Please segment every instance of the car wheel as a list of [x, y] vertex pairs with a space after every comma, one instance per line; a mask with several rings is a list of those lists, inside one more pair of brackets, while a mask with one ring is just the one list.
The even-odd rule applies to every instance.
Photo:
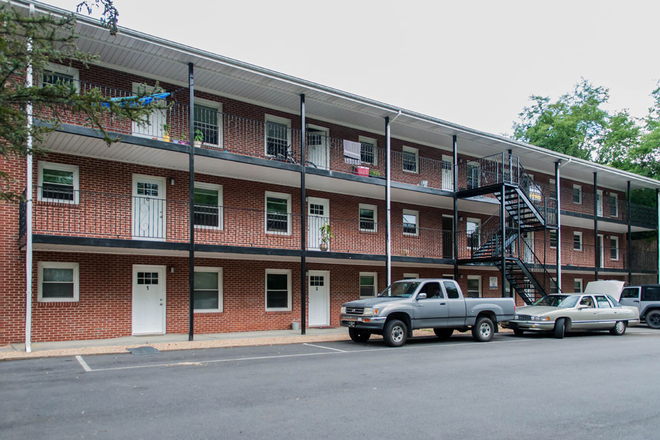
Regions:
[[351, 339], [355, 342], [365, 342], [369, 340], [371, 335], [371, 332], [366, 330], [353, 328], [349, 328], [349, 335]]
[[494, 326], [493, 322], [490, 318], [486, 317], [478, 318], [475, 324], [472, 329], [472, 335], [474, 340], [478, 342], [486, 342], [490, 341], [493, 337], [494, 333]]
[[560, 318], [556, 320], [556, 321], [554, 329], [554, 337], [560, 339], [564, 338], [566, 325], [565, 324], [565, 318]]
[[519, 336], [517, 337], [523, 336], [524, 332], [523, 330], [518, 329], [514, 329], [513, 331], [515, 336]]
[[612, 329], [610, 329], [610, 334], [617, 336], [619, 336], [623, 335], [626, 331], [627, 326], [626, 322], [622, 321], [618, 321]]
[[646, 314], [646, 318], [645, 319], [648, 326], [654, 329], [660, 329], [660, 310], [652, 310]]
[[402, 346], [406, 343], [407, 339], [407, 327], [403, 322], [399, 320], [394, 319], [387, 322], [384, 329], [383, 337], [387, 345], [393, 347], [398, 347]]
[[445, 341], [449, 339], [452, 335], [454, 330], [453, 329], [439, 328], [434, 328], [434, 332], [437, 337], [442, 341]]

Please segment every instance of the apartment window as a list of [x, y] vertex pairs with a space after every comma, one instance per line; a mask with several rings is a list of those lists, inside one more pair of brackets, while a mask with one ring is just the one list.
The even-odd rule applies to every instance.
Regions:
[[219, 103], [215, 103], [211, 101], [203, 101], [205, 105], [199, 105], [200, 99], [195, 99], [194, 116], [194, 123], [195, 135], [201, 134], [203, 138], [203, 142], [208, 145], [213, 145], [217, 146], [221, 145], [221, 126], [220, 122], [222, 118], [221, 113], [221, 107]]
[[79, 200], [79, 171], [77, 166], [46, 162], [40, 161], [38, 165], [38, 200], [42, 201], [77, 204]]
[[611, 260], [615, 260], [615, 261], [619, 259], [619, 238], [617, 237], [612, 236], [611, 238], [610, 236], [610, 246]]
[[404, 146], [403, 149], [402, 157], [403, 171], [415, 173], [418, 173], [419, 158], [418, 153], [418, 149], [413, 148]]
[[408, 210], [403, 210], [403, 231], [404, 235], [412, 235], [416, 236], [419, 235], [418, 227], [419, 225], [419, 215], [418, 211]]
[[361, 204], [359, 206], [359, 227], [360, 231], [367, 232], [377, 232], [377, 209], [375, 205]]
[[360, 297], [372, 297], [376, 296], [377, 292], [377, 273], [373, 272], [359, 272], [359, 289]]
[[291, 196], [287, 194], [270, 192], [266, 192], [266, 233], [291, 235], [291, 230], [290, 218], [291, 216]]
[[417, 273], [404, 273], [403, 275], [403, 279], [417, 279], [419, 278], [419, 274]]
[[551, 294], [555, 294], [559, 293], [559, 289], [557, 284], [557, 280], [556, 279], [551, 277], [550, 280], [550, 290]]
[[291, 311], [291, 270], [285, 269], [266, 269], [266, 311]]
[[583, 247], [582, 236], [582, 232], [574, 232], [574, 238], [573, 247], [575, 251], [582, 251]]
[[196, 267], [194, 274], [194, 312], [223, 312], [223, 285], [222, 268]]
[[43, 302], [77, 302], [79, 299], [79, 263], [42, 262], [38, 262], [38, 301]]
[[576, 204], [582, 204], [582, 187], [579, 185], [573, 185], [573, 203]]
[[467, 275], [467, 289], [468, 297], [478, 298], [482, 296], [481, 283], [481, 276], [477, 275]]
[[582, 293], [583, 291], [583, 279], [579, 278], [575, 278], [574, 281], [574, 292], [577, 293]]
[[359, 136], [359, 141], [361, 145], [361, 163], [376, 166], [377, 166], [377, 144], [376, 139], [366, 137], [362, 136]]
[[557, 248], [558, 238], [558, 232], [555, 230], [550, 230], [549, 234], [550, 240], [550, 248]]
[[615, 218], [618, 217], [618, 195], [616, 194], [610, 194], [610, 216]]
[[476, 249], [476, 248], [480, 247], [480, 238], [479, 229], [481, 221], [478, 219], [468, 218], [466, 223], [466, 227], [468, 244], [468, 248], [472, 248]]
[[223, 227], [223, 190], [223, 186], [203, 183], [195, 183], [194, 194], [194, 221], [196, 227], [222, 229]]
[[287, 160], [291, 153], [290, 148], [291, 142], [290, 135], [291, 121], [287, 119], [270, 115], [266, 115], [266, 155], [269, 156], [275, 157], [282, 160]]
[[53, 64], [49, 64], [43, 72], [41, 84], [42, 87], [47, 86], [57, 86], [64, 85], [75, 88], [78, 94], [80, 91], [79, 70], [71, 67]]

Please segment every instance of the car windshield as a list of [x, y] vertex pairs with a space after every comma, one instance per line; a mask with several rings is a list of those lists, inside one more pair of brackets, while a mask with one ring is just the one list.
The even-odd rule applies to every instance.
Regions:
[[420, 282], [401, 281], [393, 283], [377, 296], [382, 297], [397, 297], [408, 298], [412, 296], [416, 290], [420, 283]]
[[570, 308], [575, 306], [578, 300], [579, 296], [569, 295], [549, 295], [537, 301], [532, 305], [537, 306], [543, 306], [565, 308]]
[[614, 307], [622, 307], [622, 305], [615, 299], [610, 295], [606, 295], [608, 299], [609, 299], [613, 306]]

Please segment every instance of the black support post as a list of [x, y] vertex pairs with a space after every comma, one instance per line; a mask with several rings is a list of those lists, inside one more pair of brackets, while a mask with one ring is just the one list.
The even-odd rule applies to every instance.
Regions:
[[454, 278], [457, 282], [459, 277], [458, 268], [458, 218], [457, 195], [459, 181], [458, 176], [458, 167], [457, 136], [453, 134], [453, 207], [454, 226], [453, 235]]
[[386, 154], [386, 186], [385, 190], [386, 206], [386, 232], [385, 236], [386, 240], [386, 284], [387, 286], [391, 285], [392, 280], [391, 229], [391, 176], [391, 125], [389, 116], [385, 118]]
[[627, 255], [628, 277], [628, 283], [632, 284], [631, 248], [631, 241], [632, 243], [631, 234], [631, 183], [629, 180], [627, 183], [627, 224], [628, 228], [627, 241]]
[[195, 245], [194, 212], [194, 184], [195, 180], [194, 171], [195, 156], [194, 135], [194, 67], [193, 63], [188, 63], [189, 83], [189, 98], [190, 102], [189, 113], [189, 225], [190, 229], [189, 256], [189, 333], [188, 337], [190, 342], [194, 340], [194, 267], [195, 263], [194, 256]]
[[301, 128], [301, 159], [300, 157], [301, 167], [300, 181], [301, 189], [301, 324], [300, 328], [302, 336], [306, 334], [306, 319], [307, 281], [306, 258], [306, 185], [305, 181], [306, 161], [306, 118], [305, 95], [301, 93], [300, 98]]
[[[503, 178], [501, 188], [502, 193], [501, 199], [500, 214], [501, 236], [501, 247], [500, 245], [501, 253], [502, 274], [501, 287], [501, 291], [502, 297], [505, 297], [506, 291], [505, 283], [506, 271], [506, 251], [505, 247], [506, 239], [506, 211], [505, 207], [506, 199], [506, 186]], [[503, 175], [504, 173], [504, 168], [505, 164], [503, 162]]]
[[557, 161], [555, 164], [555, 181], [556, 187], [557, 209], [557, 226], [556, 235], [557, 239], [556, 250], [556, 269], [557, 285], [559, 289], [561, 289], [562, 283], [561, 260], [561, 254], [562, 250], [561, 237], [562, 237], [561, 230], [561, 184], [560, 182], [561, 178], [560, 169], [561, 161]]
[[594, 172], [594, 201], [593, 205], [594, 209], [594, 232], [595, 254], [595, 279], [597, 282], [599, 278], [600, 258], [600, 246], [598, 240], [598, 193], [597, 176], [597, 172]]

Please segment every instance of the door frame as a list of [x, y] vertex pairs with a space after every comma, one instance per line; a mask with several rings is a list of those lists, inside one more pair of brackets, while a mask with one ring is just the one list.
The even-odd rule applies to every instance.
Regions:
[[[330, 140], [329, 131], [330, 131], [328, 127], [324, 127], [313, 124], [307, 124], [307, 128], [317, 130], [317, 132], [322, 132], [325, 137], [325, 143], [324, 141], [325, 149], [325, 162], [324, 166], [320, 166], [319, 164], [315, 164], [317, 168], [321, 169], [330, 170]], [[309, 150], [307, 153], [309, 159]]]
[[[324, 276], [324, 285], [326, 289], [327, 312], [326, 319], [327, 324], [315, 325], [320, 327], [329, 326], [331, 322], [331, 313], [330, 308], [331, 304], [330, 295], [330, 271], [326, 270], [308, 270], [307, 279], [307, 288], [309, 293], [311, 290], [310, 281], [312, 275], [320, 275]], [[307, 317], [307, 321], [310, 327], [311, 327], [309, 315], [311, 310], [311, 300], [308, 300]], [[308, 298], [312, 298], [308, 294]]]
[[[451, 215], [443, 214], [442, 217], [441, 222], [444, 222], [445, 217], [446, 218], [450, 220], [451, 220], [452, 227], [451, 232], [451, 257], [453, 260], [454, 256], [454, 240], [456, 240], [457, 239], [455, 229], [454, 219], [453, 215]], [[443, 238], [442, 236], [443, 247], [443, 253], [442, 258], [446, 258], [444, 254], [444, 244], [445, 246], [444, 239], [445, 239], [444, 234], [444, 227], [442, 228], [443, 232]]]
[[[133, 136], [145, 138], [163, 140], [164, 128], [163, 126], [153, 126], [151, 118], [153, 116], [157, 118], [157, 114], [160, 113], [163, 117], [163, 124], [167, 124], [167, 111], [164, 109], [155, 109], [147, 118], [147, 123], [144, 125], [138, 125], [134, 122], [131, 123], [131, 135]], [[132, 82], [132, 90], [133, 94], [138, 95], [141, 89], [145, 89], [145, 93], [152, 93], [156, 90], [156, 86], [150, 86], [137, 82]], [[140, 130], [135, 130], [136, 127], [146, 127], [147, 133], [140, 133]]]
[[604, 264], [605, 260], [604, 255], [604, 234], [597, 234], [597, 239], [598, 243], [596, 245], [598, 249], [599, 255], [599, 268], [604, 268]]
[[[330, 224], [330, 199], [325, 198], [311, 197], [307, 197], [307, 203], [306, 212], [308, 219], [308, 223], [307, 228], [308, 228], [307, 235], [307, 248], [311, 250], [319, 250], [320, 240], [318, 244], [314, 242], [314, 247], [312, 247], [312, 240], [310, 239], [311, 227], [311, 223], [309, 219], [312, 215], [310, 213], [310, 207], [312, 203], [317, 204], [325, 204], [327, 211], [323, 217], [328, 219], [327, 224]], [[329, 243], [328, 248], [328, 252], [331, 247]]]
[[[131, 235], [133, 239], [152, 241], [166, 241], [167, 235], [167, 208], [166, 204], [167, 200], [166, 195], [166, 179], [163, 177], [138, 174], [132, 174], [132, 179], [131, 196], [132, 200], [131, 207]], [[162, 225], [163, 237], [161, 238], [137, 237], [134, 235], [135, 229], [134, 217], [135, 211], [134, 203], [136, 202], [137, 190], [136, 181], [140, 179], [146, 179], [157, 180], [160, 182], [162, 190], [162, 196], [158, 196], [158, 200], [162, 200]]]
[[[443, 154], [441, 158], [442, 162], [448, 162], [452, 164], [452, 168], [448, 174], [443, 167], [441, 175], [442, 181], [442, 190], [453, 191], [454, 182], [453, 163], [453, 157], [448, 155]], [[445, 185], [445, 178], [444, 180], [445, 175], [450, 175], [449, 181], [449, 185]]]
[[[167, 334], [167, 302], [166, 281], [167, 267], [160, 265], [150, 265], [132, 264], [132, 281], [131, 279], [132, 292], [131, 313], [132, 311], [131, 332], [132, 335], [154, 334]], [[146, 271], [159, 272], [159, 280], [162, 280], [162, 283], [159, 283], [162, 289], [163, 300], [162, 313], [162, 332], [135, 333], [134, 331], [136, 318], [135, 315], [135, 288], [137, 284], [137, 272]]]

